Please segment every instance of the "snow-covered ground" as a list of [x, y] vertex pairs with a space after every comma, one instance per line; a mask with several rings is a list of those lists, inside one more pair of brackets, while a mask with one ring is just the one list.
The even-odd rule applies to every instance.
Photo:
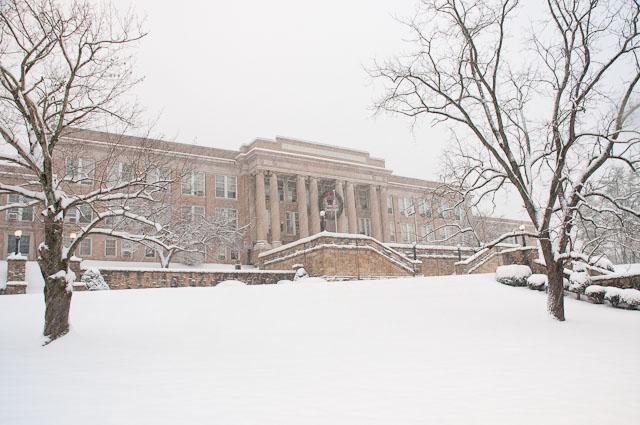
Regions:
[[0, 424], [303, 424], [564, 424], [640, 424], [640, 313], [566, 299], [568, 322], [556, 323], [546, 316], [544, 293], [499, 285], [488, 275], [360, 282], [85, 292], [74, 294], [71, 335], [44, 348], [38, 345], [43, 313], [42, 295], [0, 296]]

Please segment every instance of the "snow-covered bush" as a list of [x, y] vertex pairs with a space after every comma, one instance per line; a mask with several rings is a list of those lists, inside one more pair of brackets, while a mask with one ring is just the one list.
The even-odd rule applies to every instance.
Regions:
[[102, 290], [108, 290], [110, 289], [108, 285], [105, 281], [98, 269], [93, 268], [85, 271], [81, 277], [81, 281], [89, 291]]
[[591, 285], [591, 278], [586, 269], [579, 271], [574, 271], [570, 274], [569, 279], [569, 286], [568, 290], [572, 292], [577, 294], [579, 300], [580, 294], [583, 294], [586, 288]]
[[218, 287], [238, 287], [245, 286], [247, 285], [243, 282], [236, 280], [227, 280], [219, 282], [214, 286]]
[[615, 267], [613, 263], [605, 256], [599, 258], [593, 265], [602, 269], [609, 270], [607, 271], [615, 272]]
[[587, 270], [587, 264], [583, 262], [579, 261], [574, 261], [572, 266], [572, 270], [575, 272], [586, 272]]
[[584, 293], [592, 303], [597, 304], [603, 304], [604, 302], [606, 292], [607, 288], [599, 285], [590, 285], [585, 289]]
[[310, 277], [304, 268], [304, 267], [299, 267], [296, 271], [294, 278], [294, 282], [295, 281], [302, 279]]
[[624, 304], [626, 308], [633, 309], [637, 309], [640, 305], [640, 290], [634, 289], [623, 289], [620, 294], [620, 300], [621, 304]]
[[607, 287], [606, 289], [605, 296], [605, 300], [610, 303], [613, 307], [618, 307], [619, 303], [620, 303], [621, 297], [622, 289], [615, 287]]
[[548, 283], [548, 279], [546, 275], [542, 274], [533, 274], [527, 278], [527, 287], [533, 290], [544, 291], [546, 288]]
[[565, 278], [563, 278], [563, 288], [564, 290], [568, 290], [570, 285], [569, 279]]
[[495, 277], [498, 282], [511, 286], [527, 286], [527, 280], [532, 274], [531, 270], [528, 266], [524, 265], [505, 265], [497, 268], [495, 273]]

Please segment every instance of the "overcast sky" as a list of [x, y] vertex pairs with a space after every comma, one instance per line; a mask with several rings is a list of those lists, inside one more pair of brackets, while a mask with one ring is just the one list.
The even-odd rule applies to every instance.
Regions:
[[120, 8], [133, 3], [138, 14], [146, 15], [146, 28], [149, 32], [139, 51], [139, 72], [147, 77], [138, 90], [139, 101], [147, 108], [149, 116], [160, 114], [155, 130], [166, 138], [180, 142], [233, 149], [258, 137], [272, 138], [279, 135], [370, 151], [374, 157], [382, 157], [396, 174], [435, 180], [439, 173], [440, 157], [445, 149], [448, 136], [445, 128], [431, 128], [426, 122], [414, 129], [408, 119], [387, 115], [373, 116], [374, 90], [364, 69], [375, 58], [386, 58], [407, 49], [402, 40], [408, 32], [393, 18], [411, 16], [416, 4], [415, 0], [326, 0], [321, 2], [296, 0], [194, 1], [170, 2], [147, 0], [115, 0]]

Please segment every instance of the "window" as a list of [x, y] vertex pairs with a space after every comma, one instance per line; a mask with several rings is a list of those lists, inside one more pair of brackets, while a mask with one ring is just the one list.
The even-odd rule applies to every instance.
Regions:
[[297, 202], [297, 185], [295, 180], [288, 180], [287, 183], [287, 201], [290, 202]]
[[226, 261], [226, 247], [222, 246], [218, 246], [218, 260], [222, 261]]
[[394, 209], [393, 206], [393, 196], [391, 195], [387, 195], [387, 213], [389, 214], [393, 214]]
[[121, 243], [121, 256], [125, 258], [131, 258], [133, 257], [134, 249], [134, 244], [132, 241], [126, 240], [122, 240]]
[[147, 179], [148, 183], [155, 183], [162, 182], [160, 185], [162, 190], [166, 190], [169, 188], [171, 179], [171, 170], [168, 168], [160, 167], [152, 170], [147, 174]]
[[359, 189], [358, 192], [358, 199], [359, 207], [362, 209], [369, 209], [369, 190], [367, 189]]
[[389, 231], [389, 238], [390, 242], [395, 242], [396, 240], [396, 234], [395, 223], [391, 222], [392, 223], [388, 223]]
[[117, 240], [113, 238], [109, 238], [105, 239], [105, 256], [110, 257], [115, 257], [117, 254]]
[[220, 218], [225, 219], [226, 223], [232, 224], [234, 227], [238, 228], [238, 210], [231, 208], [216, 208], [215, 211], [216, 216]]
[[453, 211], [455, 219], [460, 220], [462, 219], [463, 214], [463, 210], [461, 206], [460, 205], [456, 205], [454, 208], [454, 211]]
[[426, 200], [422, 199], [419, 203], [418, 207], [420, 216], [423, 217], [427, 218], [431, 218], [432, 216], [432, 212], [430, 203]]
[[358, 227], [358, 231], [359, 233], [364, 235], [371, 236], [371, 220], [368, 218], [359, 218]]
[[81, 240], [78, 246], [78, 255], [81, 257], [88, 257], [92, 255], [92, 241], [89, 237], [85, 237], [85, 238]]
[[401, 223], [401, 241], [404, 243], [410, 243], [415, 242], [415, 234], [413, 224], [409, 223]]
[[65, 178], [81, 184], [91, 185], [94, 177], [95, 169], [95, 160], [88, 158], [77, 158], [67, 157], [65, 160]]
[[215, 180], [215, 196], [220, 198], [237, 199], [237, 176], [226, 176], [216, 175]]
[[239, 254], [237, 250], [233, 249], [231, 249], [230, 252], [230, 259], [235, 261], [239, 259]]
[[281, 178], [279, 176], [277, 180], [278, 186], [279, 201], [283, 202], [285, 200], [284, 197], [284, 180]]
[[66, 222], [74, 224], [87, 224], [91, 223], [92, 219], [92, 212], [91, 206], [87, 204], [83, 204], [69, 210], [67, 212], [65, 219]]
[[399, 197], [398, 200], [400, 212], [404, 215], [408, 215], [411, 213], [410, 208], [411, 210], [412, 203], [411, 198], [405, 197]]
[[182, 206], [181, 209], [181, 219], [188, 222], [198, 222], [202, 221], [205, 215], [205, 207], [201, 206]]
[[448, 237], [448, 232], [446, 227], [442, 227], [441, 229], [440, 227], [439, 234], [440, 240], [446, 240]]
[[271, 211], [269, 208], [267, 211], [267, 231], [270, 232], [272, 231], [272, 224], [271, 215]]
[[439, 211], [439, 217], [442, 218], [449, 218], [449, 206], [448, 202], [444, 201], [440, 204]]
[[[16, 207], [7, 209], [7, 221], [33, 221], [33, 207]], [[8, 204], [25, 203], [29, 201], [21, 195], [13, 194], [8, 194]]]
[[183, 176], [181, 185], [182, 189], [182, 194], [200, 196], [204, 196], [205, 190], [205, 173], [196, 171], [192, 171]]
[[434, 235], [433, 230], [433, 226], [429, 224], [422, 224], [419, 229], [420, 233], [420, 237], [421, 241], [433, 241]]
[[288, 234], [293, 235], [297, 234], [298, 232], [299, 227], [298, 214], [297, 212], [293, 212], [287, 211], [286, 214], [286, 230]]
[[145, 245], [145, 250], [144, 254], [145, 258], [155, 258], [156, 253], [154, 248], [146, 246]]
[[[25, 235], [23, 234], [19, 242], [19, 253], [28, 256], [30, 247], [30, 235]], [[14, 235], [8, 234], [7, 247], [7, 254], [11, 254], [15, 253], [16, 249], [16, 239]]]

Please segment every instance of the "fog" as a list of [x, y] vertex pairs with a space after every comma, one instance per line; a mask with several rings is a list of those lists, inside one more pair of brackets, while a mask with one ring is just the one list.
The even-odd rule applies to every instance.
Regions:
[[[408, 119], [396, 116], [373, 114], [374, 89], [365, 69], [376, 58], [382, 59], [410, 50], [404, 41], [410, 34], [395, 18], [412, 16], [416, 0], [377, 1], [365, 0], [312, 2], [287, 0], [258, 1], [164, 2], [115, 0], [119, 8], [134, 7], [137, 14], [146, 17], [144, 27], [150, 33], [140, 44], [137, 69], [146, 78], [135, 92], [139, 102], [145, 107], [147, 119], [154, 119], [154, 134], [179, 142], [233, 149], [258, 137], [272, 138], [277, 135], [370, 151], [373, 156], [383, 158], [395, 174], [437, 180], [440, 170], [440, 158], [445, 152], [449, 135], [445, 127], [432, 128], [426, 119], [415, 124]], [[502, 213], [509, 217], [517, 213], [512, 205]]]

